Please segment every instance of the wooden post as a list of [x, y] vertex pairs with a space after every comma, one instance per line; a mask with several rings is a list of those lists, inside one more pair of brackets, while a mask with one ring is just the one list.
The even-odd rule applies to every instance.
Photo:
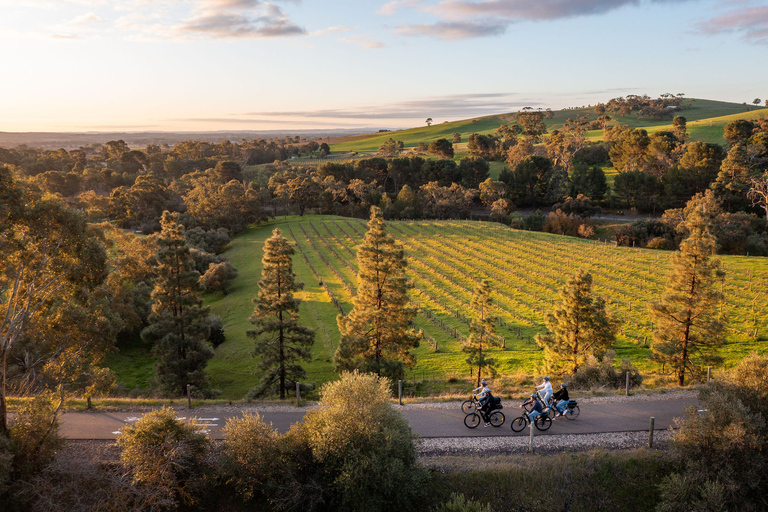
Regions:
[[87, 408], [88, 410], [92, 409], [91, 398], [90, 394], [88, 397], [87, 395]]
[[534, 423], [532, 420], [529, 424], [530, 431], [529, 436], [529, 440], [528, 451], [529, 453], [533, 453], [533, 449], [534, 429]]
[[649, 448], [652, 448], [653, 442], [653, 436], [655, 420], [655, 416], [650, 418], [649, 439]]
[[297, 380], [296, 385], [296, 397], [297, 407], [300, 407], [301, 398], [300, 397], [300, 384]]
[[625, 395], [628, 396], [629, 396], [630, 378], [630, 373], [628, 370], [626, 373], [626, 386]]
[[190, 409], [192, 408], [191, 401], [191, 397], [190, 388], [191, 388], [190, 384], [188, 384], [186, 385], [188, 404], [188, 408]]
[[707, 383], [709, 383], [711, 379], [711, 366], [708, 366], [707, 369]]
[[403, 406], [402, 397], [402, 380], [398, 380], [398, 391], [399, 405]]

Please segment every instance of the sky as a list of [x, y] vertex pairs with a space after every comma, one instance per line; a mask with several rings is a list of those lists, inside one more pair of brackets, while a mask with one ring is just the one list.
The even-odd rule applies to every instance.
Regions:
[[630, 94], [682, 93], [689, 97], [739, 102], [768, 99], [768, 3], [751, 0], [273, 0], [0, 0], [0, 131], [187, 131], [358, 128], [389, 129], [423, 126], [428, 117], [438, 123], [519, 110], [524, 107], [559, 109], [594, 104]]

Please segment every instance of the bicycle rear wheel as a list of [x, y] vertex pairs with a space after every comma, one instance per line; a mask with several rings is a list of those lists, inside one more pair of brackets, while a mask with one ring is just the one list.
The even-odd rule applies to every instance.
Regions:
[[492, 426], [495, 427], [500, 427], [505, 421], [505, 417], [503, 413], [499, 411], [495, 411], [491, 413], [489, 420]]
[[479, 425], [481, 421], [481, 416], [476, 413], [470, 413], [465, 416], [464, 421], [466, 427], [471, 428], [475, 428]]
[[519, 432], [523, 430], [527, 425], [528, 423], [527, 419], [523, 416], [520, 416], [511, 422], [511, 429], [515, 432]]
[[475, 401], [473, 400], [467, 400], [462, 403], [461, 407], [462, 411], [466, 414], [470, 414], [476, 410]]
[[537, 429], [541, 431], [545, 431], [549, 429], [552, 424], [552, 419], [547, 416], [542, 417], [537, 417], [534, 423]]
[[579, 416], [580, 412], [578, 405], [577, 405], [572, 408], [568, 407], [564, 416], [569, 420], [574, 420]]

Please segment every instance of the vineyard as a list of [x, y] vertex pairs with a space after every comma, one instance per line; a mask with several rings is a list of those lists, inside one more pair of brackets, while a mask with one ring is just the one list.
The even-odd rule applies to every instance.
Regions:
[[[617, 355], [630, 359], [644, 372], [659, 371], [648, 359], [653, 326], [646, 305], [661, 294], [670, 266], [671, 252], [616, 247], [595, 241], [513, 230], [498, 224], [473, 221], [389, 221], [386, 227], [405, 249], [413, 286], [410, 299], [421, 309], [414, 323], [424, 332], [424, 341], [417, 351], [417, 365], [408, 376], [414, 379], [445, 379], [470, 376], [461, 342], [469, 333], [471, 292], [480, 280], [487, 279], [492, 285], [498, 318], [497, 331], [501, 348], [491, 349], [501, 375], [534, 375], [542, 353], [533, 341], [535, 334], [544, 331], [543, 317], [559, 300], [559, 289], [581, 268], [593, 273], [596, 293], [606, 300], [610, 312], [622, 322], [617, 344]], [[294, 268], [304, 285], [301, 322], [317, 331], [313, 362], [307, 365], [310, 380], [320, 382], [333, 378], [333, 354], [339, 337], [334, 316], [350, 312], [357, 287], [355, 252], [367, 229], [365, 220], [334, 217], [313, 216], [300, 218], [293, 217], [254, 230], [236, 239], [227, 255], [241, 272], [230, 295], [210, 301], [215, 313], [224, 316], [228, 338], [208, 368], [214, 386], [237, 398], [258, 380], [253, 374], [252, 343], [244, 334], [260, 276], [261, 244], [277, 226], [295, 247]], [[729, 319], [728, 344], [721, 352], [729, 365], [752, 351], [762, 351], [768, 330], [768, 319], [762, 313], [768, 305], [768, 259], [722, 256], [726, 277], [721, 284], [726, 300], [720, 312]]]

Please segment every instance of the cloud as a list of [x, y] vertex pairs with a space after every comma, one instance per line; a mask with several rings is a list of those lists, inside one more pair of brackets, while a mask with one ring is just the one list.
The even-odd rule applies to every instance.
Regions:
[[350, 44], [356, 44], [366, 49], [374, 49], [381, 48], [385, 46], [383, 42], [372, 40], [367, 39], [361, 36], [354, 36], [349, 38], [341, 38], [340, 41]]
[[205, 36], [213, 38], [258, 38], [300, 35], [305, 34], [306, 30], [290, 21], [278, 6], [267, 3], [261, 3], [255, 0], [204, 0], [201, 8], [197, 10], [193, 16], [185, 20], [173, 29], [175, 33], [182, 36]]
[[721, 16], [715, 17], [699, 24], [699, 28], [706, 33], [710, 34], [733, 33], [740, 33], [749, 41], [757, 44], [768, 45], [768, 6], [757, 6], [755, 7], [745, 7], [734, 9]]
[[394, 16], [398, 10], [402, 7], [411, 8], [415, 7], [421, 4], [423, 2], [420, 0], [393, 0], [382, 6], [376, 11], [376, 14], [387, 16]]
[[309, 34], [311, 36], [319, 36], [327, 34], [340, 33], [344, 33], [352, 31], [353, 29], [352, 27], [344, 26], [335, 26], [324, 29], [314, 31]]
[[445, 40], [458, 40], [470, 38], [494, 36], [503, 34], [506, 31], [508, 24], [487, 20], [489, 21], [469, 22], [440, 22], [433, 24], [423, 24], [397, 28], [397, 32], [402, 35], [411, 36], [417, 36], [421, 35], [430, 36]]
[[245, 113], [244, 116], [258, 116], [264, 118], [328, 118], [349, 120], [402, 119], [428, 117], [439, 119], [462, 119], [515, 111], [525, 106], [539, 107], [544, 105], [513, 93], [486, 93], [484, 94], [468, 94], [441, 96], [403, 101], [385, 105], [372, 105], [349, 109], [331, 109], [308, 111], [270, 111]]
[[524, 21], [538, 21], [562, 19], [584, 16], [602, 15], [626, 6], [637, 6], [650, 3], [669, 3], [700, 0], [442, 0], [430, 6], [419, 0], [395, 0], [379, 9], [379, 14], [393, 14], [397, 8], [406, 6], [416, 8], [436, 17], [438, 21], [434, 23], [403, 26], [396, 30], [403, 35], [424, 35], [451, 40], [502, 35], [511, 24]]
[[76, 17], [66, 22], [53, 26], [50, 30], [54, 33], [50, 33], [47, 37], [60, 40], [82, 40], [97, 35], [98, 26], [104, 23], [105, 20], [93, 13], [88, 13]]

